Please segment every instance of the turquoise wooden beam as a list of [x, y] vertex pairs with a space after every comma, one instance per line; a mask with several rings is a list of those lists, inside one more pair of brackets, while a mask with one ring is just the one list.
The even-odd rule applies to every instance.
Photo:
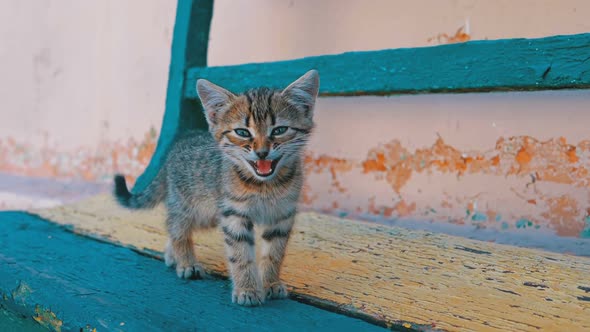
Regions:
[[428, 47], [345, 53], [337, 55], [325, 55], [285, 61], [214, 67], [207, 67], [207, 54], [210, 25], [213, 9], [213, 0], [179, 0], [174, 31], [165, 113], [156, 151], [146, 170], [138, 179], [133, 191], [141, 191], [150, 183], [159, 169], [174, 138], [187, 130], [207, 128], [195, 88], [197, 79], [205, 78], [237, 93], [258, 86], [283, 87], [310, 69], [319, 69], [321, 78], [320, 95], [327, 96], [393, 95], [403, 94], [482, 92], [590, 88], [590, 33], [532, 39], [512, 39], [472, 42]]
[[206, 128], [206, 122], [200, 110], [200, 103], [185, 99], [183, 95], [186, 71], [190, 67], [207, 65], [207, 55], [210, 24], [213, 11], [213, 0], [178, 0], [172, 44], [168, 83], [164, 116], [156, 151], [144, 173], [138, 179], [132, 191], [137, 192], [143, 190], [151, 181], [157, 173], [170, 145], [177, 133], [196, 128]]
[[[368, 331], [386, 331], [386, 329], [355, 318], [348, 317], [290, 300], [271, 301], [261, 308], [245, 308], [231, 303], [231, 282], [227, 280], [208, 280], [186, 281], [178, 278], [173, 270], [166, 268], [163, 262], [137, 253], [132, 250], [80, 236], [30, 214], [17, 212], [0, 212], [0, 307], [12, 310], [27, 318], [35, 316], [36, 306], [46, 325], [61, 326], [61, 331], [119, 331]], [[9, 327], [0, 327], [1, 331], [12, 331]], [[57, 316], [45, 311], [50, 310]]]
[[320, 95], [328, 96], [384, 95], [451, 92], [450, 93], [470, 92], [590, 88], [590, 33], [574, 35], [557, 36], [535, 39], [512, 39], [479, 41], [430, 47], [395, 49], [316, 56], [286, 61], [217, 67], [194, 67], [188, 71], [184, 94], [188, 99], [196, 99], [195, 85], [198, 78], [205, 78], [236, 92], [260, 85], [282, 87], [312, 68], [318, 69], [321, 77]]

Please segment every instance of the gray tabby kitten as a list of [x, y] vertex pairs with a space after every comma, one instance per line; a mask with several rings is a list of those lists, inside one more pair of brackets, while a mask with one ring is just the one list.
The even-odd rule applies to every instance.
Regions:
[[[302, 154], [314, 126], [313, 117], [315, 102], [319, 87], [318, 71], [311, 70], [283, 90], [260, 88], [250, 90], [240, 95], [236, 95], [204, 79], [197, 80], [197, 89], [209, 126], [209, 133], [195, 131], [176, 140], [163, 166], [151, 184], [142, 192], [131, 194], [128, 190], [123, 175], [115, 176], [115, 197], [122, 206], [132, 209], [151, 208], [163, 200], [167, 207], [167, 227], [169, 239], [165, 252], [166, 265], [175, 267], [179, 278], [199, 278], [204, 276], [204, 271], [195, 258], [192, 237], [193, 231], [220, 225], [224, 235], [226, 252], [233, 284], [232, 301], [245, 306], [261, 305], [267, 299], [287, 298], [287, 289], [278, 276], [296, 213], [303, 183]], [[260, 263], [256, 264], [254, 225], [262, 231], [262, 246]]]

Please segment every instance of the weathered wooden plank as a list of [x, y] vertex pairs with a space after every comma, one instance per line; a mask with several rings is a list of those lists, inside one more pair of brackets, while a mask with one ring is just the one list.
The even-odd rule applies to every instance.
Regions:
[[178, 132], [188, 129], [199, 128], [208, 128], [200, 110], [200, 104], [190, 100], [186, 100], [183, 96], [186, 70], [193, 66], [206, 66], [210, 24], [212, 16], [213, 6], [213, 0], [179, 0], [177, 4], [176, 16], [173, 37], [165, 110], [162, 126], [155, 153], [144, 173], [138, 179], [132, 191], [141, 191], [149, 184], [159, 169], [162, 161], [166, 154], [171, 143]]
[[[548, 331], [577, 331], [590, 329], [590, 306], [585, 289], [590, 286], [590, 259], [477, 241], [426, 232], [412, 231], [341, 219], [310, 213], [298, 215], [297, 225], [286, 258], [283, 277], [292, 288], [296, 298], [386, 322], [396, 327], [413, 326], [423, 330], [432, 326], [453, 331], [534, 331], [541, 329]], [[121, 209], [107, 196], [99, 196], [76, 205], [37, 211], [42, 216], [58, 223], [69, 225], [75, 231], [159, 255], [166, 241], [162, 208], [143, 212], [129, 212]], [[221, 235], [217, 230], [196, 235], [196, 254], [208, 270], [219, 274], [226, 274]]]
[[[54, 330], [69, 331], [80, 331], [88, 325], [87, 332], [95, 328], [99, 331], [219, 331], [223, 330], [258, 331], [345, 330], [368, 331], [383, 331], [384, 329], [359, 320], [325, 311], [290, 300], [269, 302], [263, 310], [243, 308], [232, 304], [230, 298], [231, 288], [228, 280], [204, 280], [196, 282], [181, 281], [159, 261], [136, 253], [125, 248], [91, 240], [66, 231], [61, 227], [25, 213], [7, 212], [0, 215], [0, 287], [8, 297], [0, 297], [0, 306], [9, 301]], [[43, 306], [35, 309], [36, 304]]]
[[18, 305], [11, 303], [7, 303], [8, 301], [0, 298], [0, 326], [3, 332], [47, 332], [47, 328], [46, 328], [35, 321], [30, 315], [30, 313], [22, 314], [19, 309]]
[[449, 92], [522, 90], [590, 88], [590, 33], [574, 35], [558, 36], [535, 39], [512, 39], [470, 42], [430, 47], [398, 49], [362, 52], [352, 52], [336, 55], [325, 55], [285, 61], [217, 67], [197, 67], [189, 69], [184, 92], [187, 98], [197, 99], [195, 88], [197, 79], [206, 78], [235, 92], [262, 85], [283, 87], [311, 68], [319, 69], [321, 79], [320, 95], [380, 95]]

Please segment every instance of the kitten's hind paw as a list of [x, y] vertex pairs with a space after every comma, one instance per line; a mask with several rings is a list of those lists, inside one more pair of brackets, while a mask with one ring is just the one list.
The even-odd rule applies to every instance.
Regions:
[[199, 265], [192, 265], [188, 266], [177, 266], [176, 269], [177, 276], [182, 279], [201, 279], [205, 278], [206, 274], [203, 268]]
[[234, 288], [232, 295], [232, 302], [244, 306], [258, 306], [264, 304], [264, 299], [263, 292], [260, 290], [250, 289], [246, 289]]
[[281, 282], [277, 282], [265, 287], [266, 299], [284, 299], [288, 297], [288, 292], [287, 288], [285, 284]]

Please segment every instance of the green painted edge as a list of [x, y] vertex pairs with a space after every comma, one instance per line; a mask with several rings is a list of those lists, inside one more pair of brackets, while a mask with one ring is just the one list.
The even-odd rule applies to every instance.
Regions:
[[394, 49], [317, 56], [285, 61], [216, 67], [197, 67], [189, 69], [184, 93], [187, 99], [197, 99], [195, 88], [197, 78], [205, 78], [235, 92], [240, 92], [256, 86], [267, 86], [282, 87], [312, 68], [319, 70], [321, 79], [320, 94], [326, 96], [383, 95], [451, 92], [470, 92], [578, 88], [590, 88], [590, 33], [573, 35], [555, 36], [536, 39], [509, 39], [471, 42], [430, 47]]
[[[44, 318], [45, 326], [60, 326], [63, 332], [84, 330], [86, 326], [95, 327], [100, 331], [303, 331], [309, 330], [360, 331], [384, 331], [385, 322], [374, 319], [365, 322], [366, 316], [348, 317], [341, 315], [357, 316], [355, 312], [347, 311], [343, 308], [315, 308], [289, 299], [281, 301], [270, 301], [260, 308], [245, 308], [231, 303], [231, 284], [229, 280], [209, 279], [197, 281], [181, 280], [161, 262], [142, 250], [121, 246], [109, 239], [78, 232], [70, 227], [57, 224], [26, 212], [4, 211], [0, 213], [0, 239], [2, 246], [0, 257], [0, 307], [8, 304], [12, 312], [29, 316], [40, 314]], [[6, 331], [6, 327], [0, 325], [0, 331]]]
[[164, 117], [156, 150], [148, 166], [142, 175], [138, 178], [132, 192], [139, 192], [146, 188], [158, 172], [171, 144], [178, 133], [188, 129], [197, 128], [206, 128], [206, 122], [200, 110], [200, 104], [193, 100], [185, 100], [182, 94], [184, 87], [184, 80], [187, 68], [194, 66], [206, 66], [210, 25], [213, 11], [213, 0], [178, 0], [171, 52], [171, 58]]

